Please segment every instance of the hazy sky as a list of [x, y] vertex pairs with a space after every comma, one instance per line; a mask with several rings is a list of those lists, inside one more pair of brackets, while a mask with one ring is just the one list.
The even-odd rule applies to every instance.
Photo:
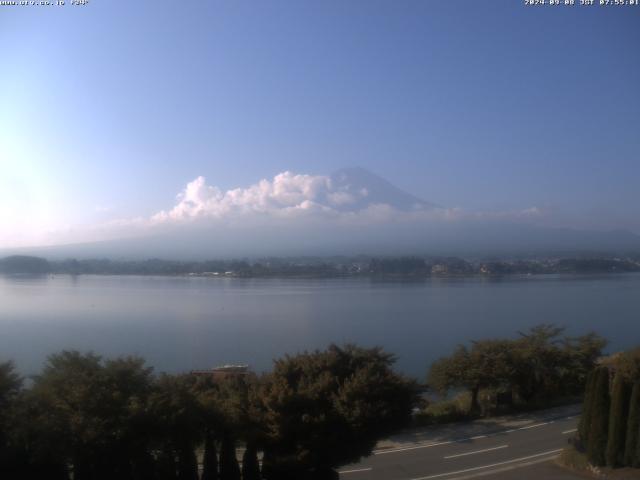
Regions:
[[175, 196], [200, 175], [223, 191], [252, 185], [285, 171], [317, 175], [355, 164], [367, 168], [422, 199], [468, 211], [518, 211], [536, 207], [553, 213], [555, 224], [599, 228], [628, 228], [640, 234], [640, 7], [529, 7], [521, 1], [265, 1], [217, 0], [191, 1], [91, 0], [87, 6], [70, 6], [61, 7], [3, 6], [0, 10], [0, 247], [51, 242], [51, 232], [116, 220], [144, 219], [180, 205]]

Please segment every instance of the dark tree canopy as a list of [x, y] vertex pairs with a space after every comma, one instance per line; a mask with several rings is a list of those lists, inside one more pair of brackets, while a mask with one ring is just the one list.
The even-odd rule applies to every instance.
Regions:
[[48, 261], [45, 259], [37, 257], [20, 255], [16, 255], [0, 259], [0, 272], [11, 274], [44, 274], [51, 271], [51, 267]]
[[267, 377], [262, 393], [268, 437], [266, 447], [269, 457], [276, 459], [276, 464], [269, 467], [277, 470], [321, 471], [356, 461], [370, 454], [378, 440], [408, 424], [416, 398], [415, 384], [394, 373], [391, 368], [395, 358], [378, 348], [364, 349], [349, 345], [342, 347], [332, 345], [326, 350], [286, 357], [276, 361], [273, 373]]
[[490, 339], [471, 342], [470, 347], [458, 346], [451, 356], [441, 358], [432, 364], [428, 376], [428, 383], [431, 388], [444, 394], [452, 390], [465, 389], [471, 393], [471, 413], [479, 413], [478, 395], [481, 389], [515, 393], [525, 404], [536, 399], [544, 399], [583, 392], [588, 374], [593, 368], [605, 344], [605, 340], [593, 333], [575, 338], [567, 337], [561, 338], [564, 329], [551, 325], [542, 324], [533, 328], [514, 339]]

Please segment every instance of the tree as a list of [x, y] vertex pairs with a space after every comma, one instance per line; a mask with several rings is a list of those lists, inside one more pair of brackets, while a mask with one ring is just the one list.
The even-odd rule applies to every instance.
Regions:
[[514, 375], [514, 355], [513, 342], [508, 340], [484, 340], [473, 342], [470, 350], [460, 345], [450, 357], [444, 357], [433, 363], [428, 376], [429, 385], [444, 394], [453, 388], [464, 388], [470, 391], [471, 398], [470, 414], [480, 414], [479, 395], [480, 390], [484, 388], [510, 388], [511, 380]]
[[0, 363], [0, 477], [5, 477], [18, 476], [17, 474], [24, 466], [19, 458], [24, 452], [16, 445], [15, 432], [16, 427], [15, 423], [16, 403], [22, 390], [22, 380], [16, 372], [12, 362]]
[[566, 337], [561, 341], [562, 349], [562, 361], [560, 366], [561, 372], [560, 379], [563, 390], [570, 394], [579, 393], [583, 391], [587, 383], [587, 378], [594, 369], [597, 363], [598, 359], [602, 356], [602, 352], [607, 343], [605, 339], [596, 333], [592, 332], [578, 337]]
[[[170, 375], [164, 374], [156, 380], [152, 393], [149, 398], [149, 411], [155, 420], [154, 431], [154, 437], [162, 452], [163, 475], [173, 478], [171, 471], [176, 470], [179, 480], [190, 480], [197, 477], [197, 464], [195, 458], [195, 448], [204, 440], [203, 414], [197, 391], [194, 385], [194, 379], [186, 375]], [[173, 466], [170, 458], [177, 459], [177, 465]]]
[[201, 480], [219, 480], [218, 469], [218, 463], [215, 438], [211, 432], [207, 432], [204, 446], [203, 469]]
[[37, 422], [42, 428], [43, 437], [56, 446], [64, 457], [64, 461], [73, 464], [74, 478], [81, 480], [93, 478], [96, 459], [96, 447], [100, 445], [104, 430], [103, 420], [106, 416], [104, 397], [105, 388], [101, 358], [93, 354], [82, 354], [72, 351], [64, 351], [59, 354], [50, 356], [41, 374], [35, 378], [32, 392], [35, 409], [38, 413]]
[[528, 331], [520, 334], [520, 339], [515, 342], [516, 346], [515, 385], [519, 394], [525, 402], [531, 402], [535, 397], [557, 395], [561, 390], [561, 376], [562, 368], [566, 361], [566, 357], [559, 345], [560, 341], [559, 336], [564, 330], [564, 328], [549, 324], [542, 324], [532, 328]]
[[175, 452], [169, 446], [165, 446], [159, 451], [156, 463], [157, 461], [157, 480], [177, 480], [177, 469]]
[[634, 383], [631, 393], [629, 405], [629, 414], [627, 422], [626, 437], [623, 462], [625, 466], [630, 466], [636, 468], [640, 466], [640, 458], [635, 454], [639, 447], [640, 427], [640, 380]]
[[42, 258], [30, 256], [19, 255], [15, 255], [0, 259], [0, 272], [8, 273], [12, 274], [17, 273], [42, 274], [50, 272], [51, 268], [49, 262]]
[[609, 425], [606, 455], [607, 464], [612, 467], [617, 467], [623, 465], [625, 448], [626, 427], [629, 405], [630, 389], [625, 377], [621, 375], [616, 375], [614, 379], [609, 419]]
[[257, 449], [254, 443], [248, 443], [246, 447], [245, 451], [243, 455], [242, 468], [242, 480], [261, 480], [259, 464], [257, 456]]
[[415, 384], [396, 374], [390, 369], [395, 358], [378, 348], [364, 349], [349, 345], [342, 347], [332, 345], [327, 350], [284, 357], [276, 361], [272, 374], [266, 379], [261, 392], [265, 411], [265, 424], [268, 434], [265, 450], [265, 467], [262, 474], [269, 479], [277, 479], [321, 477], [335, 478], [335, 467], [359, 460], [362, 456], [370, 454], [378, 440], [407, 425], [417, 398]]
[[[236, 440], [243, 440], [246, 446], [243, 463], [243, 477], [249, 478], [257, 473], [259, 479], [259, 470], [257, 458], [258, 447], [264, 444], [265, 433], [263, 423], [262, 404], [258, 389], [258, 379], [254, 374], [230, 377], [214, 382], [207, 379], [202, 379], [198, 382], [199, 398], [205, 412], [208, 417], [209, 435], [213, 437], [213, 432], [217, 430], [217, 436], [222, 440], [219, 465], [220, 469], [219, 478], [239, 479], [241, 474], [236, 455]], [[213, 447], [213, 442], [209, 442], [205, 452]]]
[[606, 452], [610, 403], [609, 386], [609, 368], [600, 366], [597, 370], [593, 399], [591, 420], [589, 428], [589, 434], [587, 442], [587, 456], [590, 462], [597, 466], [604, 466], [606, 462]]
[[230, 433], [226, 433], [223, 437], [220, 456], [220, 480], [241, 480], [241, 474], [236, 455], [236, 445], [234, 440]]
[[589, 429], [591, 422], [594, 393], [597, 375], [596, 370], [592, 370], [588, 376], [583, 405], [582, 412], [579, 422], [578, 429], [578, 435], [583, 445], [585, 444], [589, 434]]
[[121, 358], [104, 362], [99, 356], [70, 351], [65, 351], [49, 357], [41, 375], [37, 376], [25, 402], [31, 410], [30, 436], [39, 439], [32, 448], [35, 456], [48, 459], [54, 451], [60, 463], [73, 463], [74, 479], [83, 479], [132, 478], [133, 471], [141, 472], [148, 462], [149, 454], [148, 444], [150, 440], [146, 410], [146, 401], [151, 388], [151, 369], [145, 366], [142, 359], [134, 357]]
[[178, 480], [199, 480], [197, 458], [193, 447], [183, 446], [181, 451], [178, 454]]
[[640, 346], [631, 350], [623, 352], [613, 355], [608, 359], [607, 364], [619, 374], [625, 377], [630, 382], [634, 382], [640, 379]]
[[480, 410], [478, 398], [480, 390], [487, 389], [509, 391], [516, 394], [521, 401], [528, 403], [536, 399], [546, 399], [584, 391], [587, 376], [593, 368], [606, 342], [599, 336], [592, 333], [576, 338], [560, 338], [563, 328], [548, 324], [541, 324], [521, 334], [519, 339], [491, 339], [472, 342], [471, 347], [458, 346], [452, 355], [440, 359], [433, 364], [428, 375], [428, 385], [443, 393], [460, 388], [468, 389], [471, 396], [471, 414], [478, 414]]

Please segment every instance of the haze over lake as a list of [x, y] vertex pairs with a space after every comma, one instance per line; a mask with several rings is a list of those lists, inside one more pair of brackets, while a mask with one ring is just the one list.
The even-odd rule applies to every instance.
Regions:
[[485, 337], [510, 335], [544, 321], [567, 326], [569, 334], [581, 334], [593, 329], [610, 339], [609, 351], [629, 347], [640, 338], [640, 274], [593, 276], [562, 276], [551, 275], [492, 278], [434, 278], [416, 281], [394, 281], [370, 279], [324, 279], [318, 280], [103, 276], [0, 277], [0, 360], [14, 359], [24, 375], [37, 372], [48, 354], [64, 349], [90, 350], [109, 356], [139, 353], [158, 371], [177, 372], [229, 363], [247, 363], [257, 371], [270, 369], [272, 358], [306, 349], [322, 348], [331, 342], [354, 342], [367, 346], [380, 345], [398, 356], [398, 369], [422, 379], [431, 360], [450, 351], [457, 343]]

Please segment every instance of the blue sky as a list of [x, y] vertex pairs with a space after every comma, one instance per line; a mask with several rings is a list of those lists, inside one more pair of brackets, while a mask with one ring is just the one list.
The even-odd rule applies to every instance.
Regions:
[[327, 174], [343, 166], [363, 166], [415, 195], [441, 205], [473, 211], [511, 211], [539, 207], [554, 212], [554, 224], [595, 228], [628, 228], [640, 234], [640, 54], [640, 7], [526, 7], [521, 1], [466, 2], [406, 1], [152, 1], [91, 0], [87, 6], [43, 7], [0, 7], [0, 184], [0, 246], [48, 242], [48, 232], [117, 219], [145, 218], [176, 205], [175, 196], [200, 175], [223, 190], [248, 186], [287, 170], [307, 174]]

